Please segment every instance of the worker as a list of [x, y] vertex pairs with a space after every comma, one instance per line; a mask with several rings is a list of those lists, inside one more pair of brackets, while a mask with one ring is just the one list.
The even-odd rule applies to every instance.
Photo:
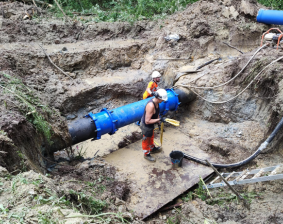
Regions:
[[[143, 95], [143, 99], [144, 99], [154, 96], [156, 91], [158, 90], [158, 82], [160, 82], [160, 79], [161, 75], [158, 71], [154, 71], [152, 74], [152, 81], [149, 82], [146, 90]], [[136, 125], [140, 126], [140, 121], [138, 121], [137, 120]]]
[[164, 118], [159, 116], [159, 103], [168, 100], [167, 91], [163, 89], [158, 89], [155, 94], [155, 96], [152, 100], [151, 98], [146, 105], [143, 116], [142, 115], [141, 123], [140, 127], [141, 127], [143, 137], [142, 140], [142, 147], [144, 154], [144, 158], [148, 160], [155, 163], [156, 159], [150, 155], [161, 151], [161, 147], [156, 147], [154, 144], [154, 124], [161, 123], [159, 122], [164, 122]]
[[152, 81], [149, 82], [146, 90], [143, 95], [143, 99], [144, 99], [154, 96], [155, 93], [158, 89], [158, 84], [160, 81], [161, 74], [157, 71], [154, 71], [152, 74]]

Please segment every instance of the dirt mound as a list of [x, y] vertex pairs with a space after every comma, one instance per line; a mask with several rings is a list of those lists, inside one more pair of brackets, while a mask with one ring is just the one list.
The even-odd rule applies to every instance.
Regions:
[[[88, 216], [81, 216], [77, 211], [86, 212], [89, 214], [89, 218], [95, 222], [97, 216], [93, 215], [103, 211], [103, 212], [109, 215], [99, 218], [107, 221], [111, 221], [118, 223], [127, 221], [133, 221], [133, 215], [126, 211], [126, 203], [123, 201], [128, 193], [125, 183], [115, 182], [113, 178], [113, 174], [114, 168], [109, 174], [109, 166], [94, 165], [95, 160], [88, 170], [86, 167], [80, 169], [81, 174], [77, 176], [70, 174], [60, 176], [56, 176], [51, 179], [45, 176], [36, 173], [32, 171], [26, 172], [13, 177], [9, 176], [8, 172], [4, 173], [4, 170], [0, 169], [0, 177], [1, 219], [10, 222], [16, 222], [21, 219], [40, 223], [44, 220], [50, 220], [60, 222], [64, 220], [72, 223], [86, 220]], [[13, 216], [7, 216], [8, 213], [13, 213]], [[106, 170], [104, 174], [103, 170]]]

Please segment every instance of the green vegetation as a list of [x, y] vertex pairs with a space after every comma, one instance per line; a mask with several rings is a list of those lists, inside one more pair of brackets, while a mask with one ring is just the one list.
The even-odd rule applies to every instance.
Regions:
[[0, 131], [0, 135], [7, 136], [7, 133], [5, 131], [1, 130]]
[[[13, 196], [8, 200], [0, 202], [0, 224], [9, 223], [25, 223], [28, 214], [32, 211], [36, 211], [35, 216], [38, 220], [38, 223], [50, 224], [57, 223], [65, 223], [65, 218], [82, 217], [92, 219], [94, 223], [129, 223], [123, 216], [121, 213], [102, 213], [108, 205], [106, 202], [95, 198], [91, 196], [92, 191], [95, 192], [103, 186], [95, 183], [86, 182], [89, 186], [93, 186], [87, 190], [89, 191], [81, 191], [79, 192], [71, 190], [66, 193], [62, 192], [59, 197], [56, 191], [48, 188], [49, 184], [41, 175], [31, 178], [21, 173], [16, 176], [9, 177], [8, 179], [4, 178], [0, 179], [0, 193], [5, 191]], [[83, 214], [71, 214], [67, 216], [62, 213], [61, 209], [70, 209], [77, 213], [80, 212]], [[21, 200], [25, 201], [25, 208], [21, 208], [22, 211], [13, 209], [18, 205]], [[3, 180], [10, 181], [10, 187], [3, 188], [4, 185]], [[53, 216], [55, 212], [58, 216]], [[102, 180], [107, 178], [101, 177]], [[42, 208], [44, 204], [44, 211]], [[103, 188], [107, 188], [104, 185]]]
[[18, 156], [20, 159], [20, 170], [24, 172], [25, 171], [27, 171], [27, 167], [25, 163], [25, 158], [24, 154], [20, 151], [17, 151]]
[[48, 212], [44, 211], [44, 212], [39, 211], [37, 216], [38, 218], [38, 222], [42, 224], [55, 224], [62, 223], [64, 222], [59, 222], [59, 220], [58, 219], [54, 220], [53, 215], [52, 217], [53, 211], [51, 210], [47, 211]]
[[270, 7], [272, 9], [282, 10], [283, 8], [283, 0], [258, 0], [259, 3], [267, 7]]
[[[104, 21], [112, 22], [117, 21], [124, 21], [133, 22], [138, 20], [147, 19], [155, 19], [162, 18], [175, 12], [184, 9], [188, 4], [196, 2], [198, 0], [119, 0], [121, 1], [107, 0], [103, 1], [99, 0], [81, 0], [76, 1], [72, 0], [61, 0], [57, 2], [62, 6], [64, 11], [68, 16], [72, 17], [76, 15], [91, 15], [90, 20], [91, 21], [99, 22]], [[56, 5], [56, 3], [51, 3], [55, 6], [52, 10], [58, 16], [63, 17], [62, 13]]]
[[[204, 201], [208, 204], [212, 205], [217, 204], [221, 206], [227, 204], [228, 202], [235, 201], [238, 203], [238, 200], [235, 194], [231, 193], [223, 192], [223, 189], [217, 189], [217, 197], [210, 197], [209, 192], [205, 189], [203, 189], [204, 184], [201, 178], [198, 184], [198, 188], [197, 188], [193, 191], [188, 192], [185, 196], [182, 197], [182, 201], [186, 202], [199, 198]], [[250, 192], [246, 193], [241, 193], [240, 195], [249, 203], [251, 203], [251, 200], [257, 197], [259, 197], [260, 194], [253, 192]]]
[[73, 190], [70, 190], [70, 194], [80, 203], [80, 207], [81, 206], [87, 210], [90, 211], [91, 214], [97, 214], [101, 212], [107, 205], [108, 204], [104, 201], [98, 200], [92, 197], [87, 195], [83, 192], [77, 192]]
[[[155, 19], [164, 18], [168, 15], [170, 15], [177, 11], [184, 10], [188, 4], [194, 3], [199, 0], [118, 0], [120, 1], [108, 0], [103, 1], [101, 0], [58, 0], [58, 2], [61, 6], [64, 11], [68, 16], [73, 17], [78, 16], [77, 19], [87, 22], [92, 21], [98, 22], [105, 21], [109, 22], [120, 21], [125, 21], [132, 22], [145, 19]], [[272, 9], [283, 9], [283, 0], [258, 0], [259, 3], [263, 5]], [[51, 9], [54, 14], [59, 17], [63, 17], [63, 14], [54, 1], [47, 1], [55, 6]], [[79, 16], [85, 16], [84, 15], [91, 16], [86, 20]]]
[[45, 119], [43, 114], [49, 115], [52, 113], [51, 110], [41, 103], [40, 99], [36, 96], [35, 92], [30, 89], [22, 83], [22, 81], [7, 74], [1, 72], [0, 77], [1, 77], [0, 86], [3, 90], [4, 94], [10, 95], [18, 100], [18, 104], [17, 102], [6, 100], [15, 105], [24, 116], [26, 116], [27, 120], [33, 124], [37, 131], [42, 132], [49, 144], [52, 144], [51, 140], [52, 130], [50, 125]]

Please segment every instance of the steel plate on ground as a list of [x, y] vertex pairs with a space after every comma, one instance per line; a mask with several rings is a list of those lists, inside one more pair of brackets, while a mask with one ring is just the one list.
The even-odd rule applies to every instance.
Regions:
[[163, 136], [163, 151], [157, 154], [151, 155], [158, 160], [154, 163], [148, 161], [143, 158], [143, 152], [141, 146], [141, 140], [126, 147], [118, 150], [108, 155], [105, 160], [117, 168], [117, 179], [123, 181], [127, 180], [131, 183], [130, 186], [129, 204], [128, 209], [135, 211], [137, 215], [144, 219], [187, 190], [199, 182], [199, 177], [205, 178], [214, 171], [210, 168], [185, 159], [183, 161], [182, 167], [174, 168], [172, 166], [169, 155], [172, 150], [179, 150], [199, 158], [205, 159], [209, 159], [208, 155], [198, 148], [198, 143], [181, 132], [177, 129], [173, 128], [166, 128], [166, 131]]

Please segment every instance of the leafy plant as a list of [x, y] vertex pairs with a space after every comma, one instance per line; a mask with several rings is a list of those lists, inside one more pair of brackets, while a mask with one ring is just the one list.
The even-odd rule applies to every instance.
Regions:
[[87, 195], [83, 192], [77, 192], [73, 190], [70, 190], [70, 194], [75, 196], [76, 197], [78, 202], [87, 209], [89, 210], [91, 214], [97, 214], [103, 210], [107, 205], [108, 204], [104, 201], [99, 200]]
[[58, 222], [58, 220], [54, 220], [52, 216], [53, 211], [52, 213], [52, 211], [43, 212], [39, 211], [37, 216], [38, 218], [38, 222], [42, 224], [57, 224]]
[[0, 135], [8, 136], [7, 135], [7, 133], [5, 131], [1, 130], [0, 131]]
[[193, 198], [193, 192], [189, 192], [186, 196], [182, 197], [182, 200], [185, 202], [191, 201]]
[[32, 180], [34, 181], [30, 182], [36, 186], [40, 186], [38, 185], [44, 183], [44, 181], [41, 175], [40, 177], [39, 175], [38, 179]]
[[0, 214], [2, 214], [6, 215], [9, 211], [9, 209], [4, 207], [4, 205], [2, 204], [0, 204]]
[[17, 151], [18, 156], [20, 159], [20, 168], [22, 171], [26, 171], [27, 169], [25, 162], [24, 154], [21, 153], [21, 151]]
[[179, 224], [179, 220], [174, 216], [175, 217], [169, 217], [166, 221], [167, 224]]
[[248, 201], [248, 203], [251, 203], [252, 199], [253, 199], [259, 196], [259, 194], [255, 192], [249, 192], [245, 194], [241, 194], [242, 197]]
[[195, 190], [195, 194], [202, 200], [204, 201], [207, 197], [205, 189], [203, 189], [203, 185], [204, 186], [202, 181], [200, 180], [198, 184], [198, 188]]
[[87, 148], [84, 148], [82, 144], [79, 148], [78, 144], [76, 147], [77, 149], [75, 153], [75, 157], [73, 158], [78, 159], [84, 158], [84, 157], [86, 153]]

